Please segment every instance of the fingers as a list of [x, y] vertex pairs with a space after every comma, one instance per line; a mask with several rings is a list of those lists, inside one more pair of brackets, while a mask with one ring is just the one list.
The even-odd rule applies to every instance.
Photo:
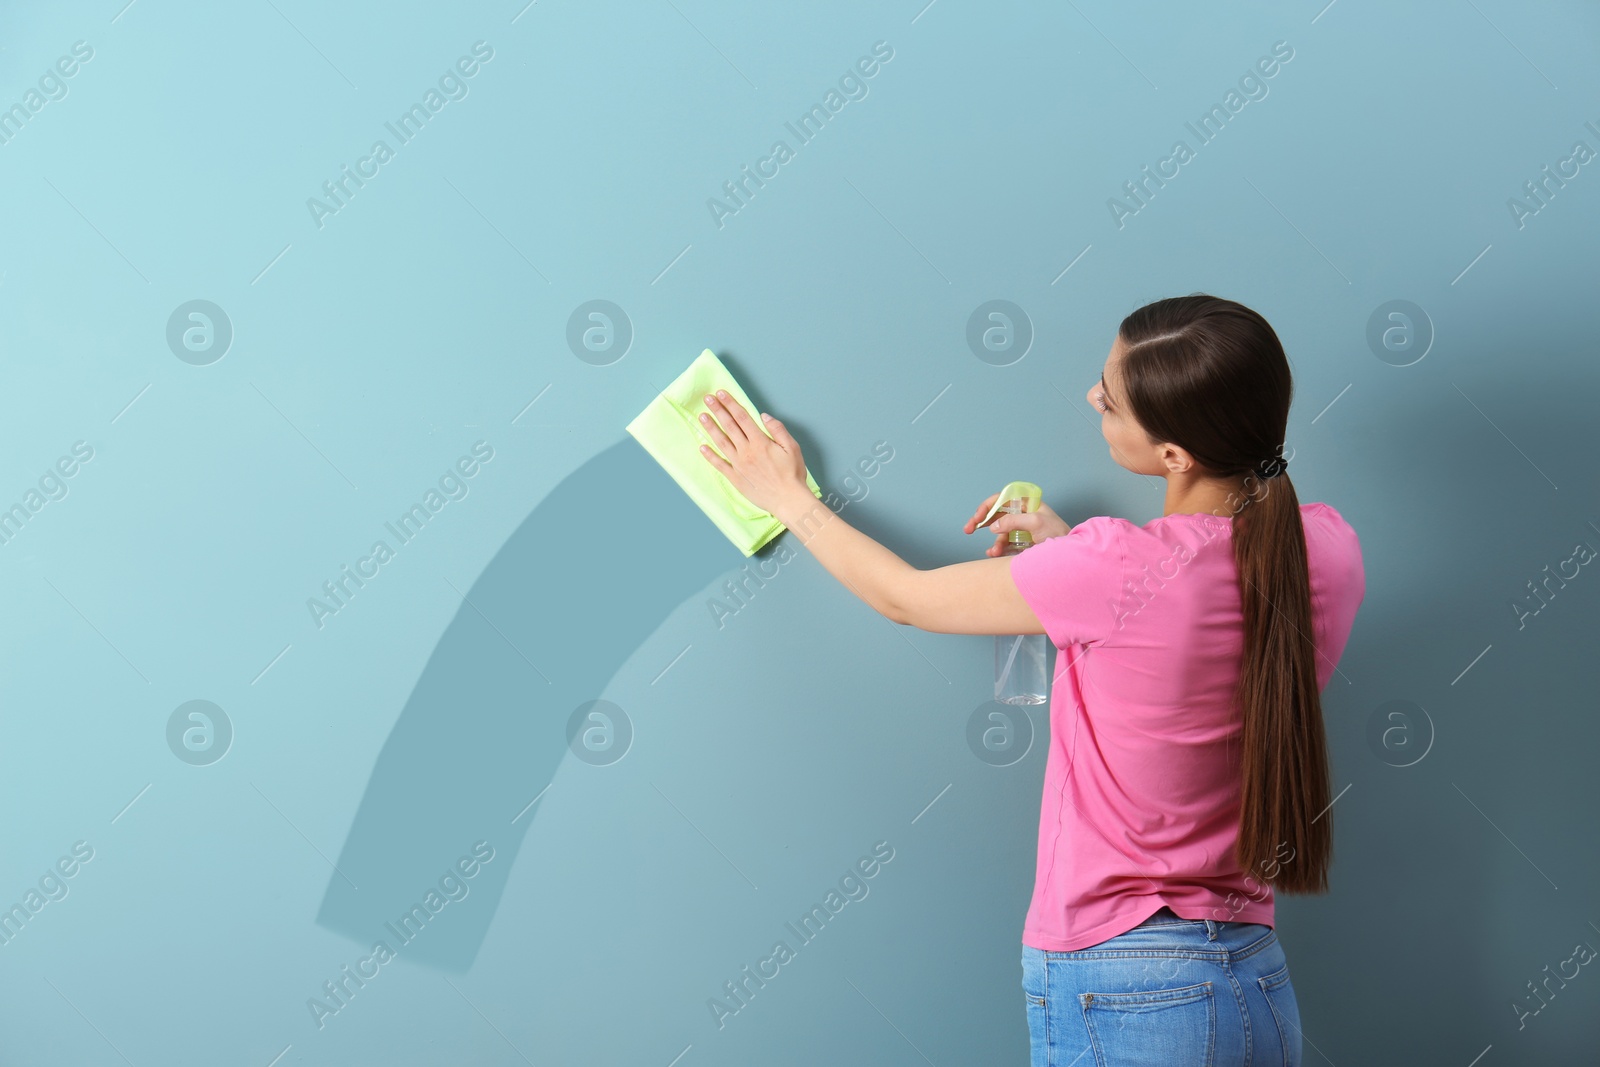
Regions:
[[748, 439], [753, 439], [759, 435], [765, 436], [755, 419], [743, 405], [736, 399], [731, 396], [719, 399], [723, 407], [730, 411], [737, 425], [745, 434]]
[[765, 424], [774, 439], [788, 451], [793, 451], [796, 443], [794, 439], [780, 420], [769, 416]]
[[702, 456], [716, 469], [725, 476], [731, 477], [733, 470], [730, 464], [715, 452], [702, 445], [701, 452]]
[[999, 493], [995, 493], [986, 498], [978, 507], [972, 518], [970, 518], [964, 526], [966, 532], [970, 534], [980, 527], [978, 525], [999, 497]]
[[752, 420], [741, 404], [723, 391], [719, 391], [722, 395], [708, 397], [707, 404], [713, 414], [720, 417], [716, 421], [727, 423], [726, 432], [741, 445], [748, 441], [757, 431]]
[[729, 437], [724, 431], [716, 419], [709, 414], [703, 413], [698, 417], [701, 427], [711, 439], [716, 450], [724, 455], [732, 455], [737, 451]]

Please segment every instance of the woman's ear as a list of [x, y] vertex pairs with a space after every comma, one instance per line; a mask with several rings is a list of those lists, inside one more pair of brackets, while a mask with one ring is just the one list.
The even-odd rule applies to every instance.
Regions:
[[1181, 447], [1169, 442], [1162, 445], [1161, 459], [1163, 464], [1170, 473], [1181, 474], [1189, 471], [1194, 467], [1195, 462], [1191, 454]]

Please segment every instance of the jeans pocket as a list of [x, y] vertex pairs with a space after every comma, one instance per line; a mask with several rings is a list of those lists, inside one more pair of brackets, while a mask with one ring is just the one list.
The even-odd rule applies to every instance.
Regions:
[[1035, 995], [1036, 990], [1042, 994], [1046, 989], [1046, 975], [1042, 961], [1044, 957], [1042, 950], [1032, 949], [1025, 946], [1021, 960], [1022, 976], [1021, 984], [1027, 1003], [1032, 1006], [1042, 1006], [1046, 1003], [1044, 995]]
[[1171, 1067], [1175, 1065], [1211, 1067], [1216, 1033], [1215, 1001], [1211, 981], [1193, 985], [1169, 989], [1122, 993], [1083, 993], [1079, 998], [1098, 1067]]
[[1300, 1067], [1302, 1060], [1302, 1040], [1297, 1002], [1290, 979], [1288, 968], [1287, 963], [1282, 969], [1256, 979], [1272, 1012], [1283, 1050], [1282, 1067]]
[[1030, 1067], [1046, 1067], [1049, 1063], [1049, 1032], [1047, 1003], [1046, 998], [1035, 996], [1025, 991], [1025, 1010], [1030, 1042]]

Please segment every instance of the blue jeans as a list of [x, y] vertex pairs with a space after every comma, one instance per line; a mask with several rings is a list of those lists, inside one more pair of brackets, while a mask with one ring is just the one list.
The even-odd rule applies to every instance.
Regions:
[[1181, 919], [1164, 907], [1136, 928], [1086, 949], [1057, 952], [1022, 946], [1023, 985], [1034, 1067], [1300, 1067], [1302, 1047], [1299, 1014], [1284, 952], [1271, 927], [1258, 924]]

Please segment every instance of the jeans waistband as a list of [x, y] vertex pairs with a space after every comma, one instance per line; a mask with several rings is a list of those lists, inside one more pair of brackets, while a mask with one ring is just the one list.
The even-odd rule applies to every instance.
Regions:
[[1142, 927], [1175, 924], [1203, 924], [1206, 930], [1208, 941], [1215, 941], [1225, 924], [1211, 919], [1195, 920], [1186, 919], [1176, 915], [1168, 906], [1164, 906], [1138, 925]]
[[1141, 925], [1165, 923], [1179, 923], [1201, 921], [1185, 919], [1176, 915], [1169, 906], [1162, 906], [1159, 910], [1146, 919]]
[[1183, 918], [1163, 907], [1137, 926], [1095, 945], [1068, 951], [1039, 950], [1025, 946], [1024, 953], [1059, 959], [1089, 959], [1143, 956], [1179, 956], [1225, 960], [1247, 958], [1276, 944], [1273, 928], [1265, 925], [1207, 919], [1194, 920]]

